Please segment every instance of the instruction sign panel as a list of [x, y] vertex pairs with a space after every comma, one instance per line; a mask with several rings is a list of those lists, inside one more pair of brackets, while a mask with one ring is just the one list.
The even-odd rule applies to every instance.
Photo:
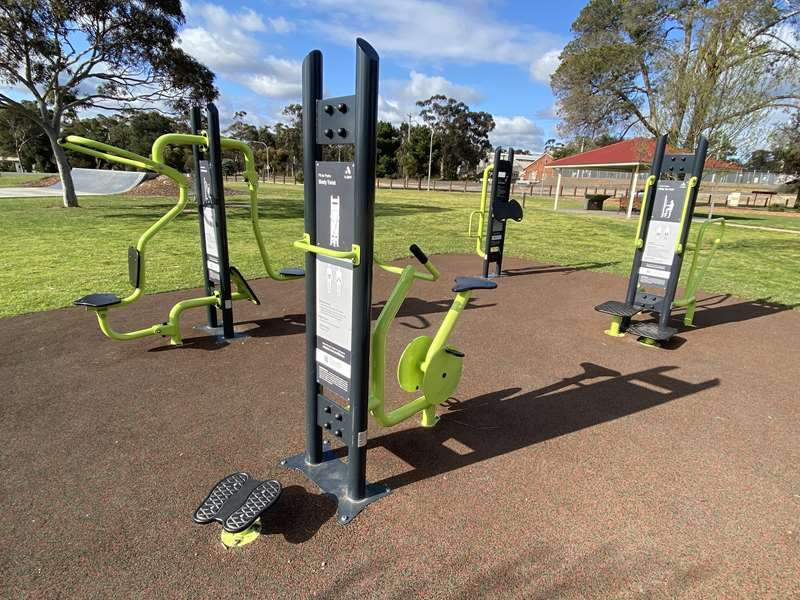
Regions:
[[198, 204], [202, 207], [203, 221], [203, 227], [207, 259], [206, 266], [210, 281], [220, 284], [220, 262], [216, 223], [216, 208], [213, 203], [211, 191], [211, 180], [209, 166], [209, 162], [200, 160], [199, 166], [202, 194], [197, 200]]
[[[317, 382], [349, 401], [350, 397], [353, 301], [353, 270], [352, 261], [318, 255], [316, 257], [316, 311], [317, 317], [316, 344]], [[351, 251], [354, 238], [354, 162], [316, 162], [316, 245], [338, 251]]]
[[671, 273], [676, 247], [681, 235], [681, 217], [686, 196], [687, 181], [659, 181], [654, 199], [652, 216], [647, 229], [645, 246], [639, 271], [640, 282], [645, 285], [666, 288]]

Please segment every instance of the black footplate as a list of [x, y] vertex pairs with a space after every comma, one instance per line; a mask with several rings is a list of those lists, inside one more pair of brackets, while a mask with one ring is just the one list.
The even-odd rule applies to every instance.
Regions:
[[624, 302], [616, 301], [608, 301], [593, 307], [597, 311], [603, 313], [621, 317], [631, 317], [639, 313], [640, 309], [634, 306], [632, 306]]
[[116, 294], [110, 293], [95, 293], [79, 298], [73, 302], [74, 305], [85, 306], [91, 308], [100, 308], [120, 304], [121, 300]]
[[497, 287], [497, 283], [480, 277], [455, 277], [455, 284], [451, 290], [455, 293], [480, 289], [494, 289]]
[[634, 323], [628, 327], [627, 333], [659, 341], [664, 341], [668, 340], [676, 334], [677, 330], [671, 327], [660, 329], [656, 323]]
[[305, 277], [305, 272], [303, 268], [297, 268], [291, 267], [289, 268], [284, 268], [280, 270], [280, 274], [284, 276], [291, 277]]
[[195, 512], [192, 519], [197, 523], [205, 524], [215, 521], [221, 523], [225, 531], [232, 533], [238, 533], [248, 528], [277, 500], [281, 493], [281, 484], [275, 480], [253, 480], [247, 473], [239, 472], [227, 476], [217, 483]]

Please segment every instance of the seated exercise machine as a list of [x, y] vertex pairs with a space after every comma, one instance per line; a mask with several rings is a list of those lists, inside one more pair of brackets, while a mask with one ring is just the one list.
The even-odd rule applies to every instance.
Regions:
[[[517, 201], [510, 198], [513, 177], [514, 149], [509, 147], [506, 160], [502, 158], [502, 147], [495, 148], [494, 162], [486, 167], [483, 173], [480, 206], [479, 210], [470, 212], [467, 236], [476, 240], [476, 252], [483, 260], [483, 278], [501, 276], [507, 220], [521, 221], [523, 217], [523, 209]], [[489, 271], [491, 263], [495, 265], [495, 272], [491, 275]], [[491, 173], [491, 196], [489, 192], [488, 182]], [[477, 216], [477, 226], [473, 234], [473, 223]]]
[[[206, 120], [207, 132], [201, 132], [201, 111], [196, 107], [192, 112], [192, 134], [167, 134], [159, 137], [153, 145], [150, 159], [110, 145], [77, 136], [68, 136], [60, 142], [63, 147], [112, 162], [165, 175], [175, 182], [179, 189], [177, 204], [141, 235], [135, 247], [130, 247], [128, 253], [129, 279], [134, 291], [123, 299], [112, 293], [94, 293], [73, 302], [95, 312], [101, 329], [108, 338], [122, 341], [157, 335], [170, 338], [171, 345], [181, 346], [180, 317], [185, 309], [206, 306], [208, 311], [208, 331], [227, 339], [234, 337], [233, 301], [247, 300], [259, 305], [259, 300], [242, 275], [229, 261], [223, 182], [221, 166], [222, 150], [238, 151], [243, 154], [245, 162], [245, 177], [248, 183], [252, 227], [267, 275], [279, 282], [304, 276], [302, 269], [286, 269], [276, 272], [271, 263], [261, 233], [258, 215], [258, 181], [252, 151], [245, 142], [220, 137], [218, 112], [214, 104], [208, 104]], [[169, 145], [192, 145], [194, 155], [196, 196], [198, 208], [205, 296], [181, 301], [173, 305], [166, 322], [130, 332], [117, 332], [108, 323], [108, 311], [132, 304], [144, 294], [146, 282], [146, 249], [149, 241], [183, 211], [188, 201], [188, 178], [164, 163], [164, 152]], [[218, 323], [218, 311], [221, 315], [222, 325]]]
[[[423, 427], [436, 424], [436, 406], [447, 400], [458, 384], [465, 355], [447, 342], [474, 289], [494, 289], [497, 283], [476, 277], [456, 277], [455, 300], [434, 337], [422, 336], [412, 341], [403, 352], [396, 372], [402, 389], [422, 393], [419, 397], [392, 411], [386, 411], [384, 393], [385, 352], [388, 329], [416, 279], [435, 281], [440, 274], [418, 246], [412, 245], [410, 250], [426, 270], [388, 265], [373, 256], [376, 147], [378, 92], [378, 54], [362, 39], [357, 40], [356, 95], [322, 99], [322, 54], [313, 50], [303, 62], [303, 103], [305, 235], [294, 245], [306, 251], [306, 452], [283, 459], [280, 465], [302, 472], [337, 502], [339, 523], [348, 523], [366, 506], [391, 492], [388, 488], [366, 482], [367, 417], [369, 413], [381, 426], [392, 426], [421, 412]], [[257, 537], [260, 520], [271, 502], [260, 499], [246, 522], [238, 518], [228, 526], [229, 515], [238, 515], [260, 485], [268, 500], [276, 496], [265, 489], [280, 489], [277, 481], [257, 482], [237, 472], [218, 483], [195, 514], [195, 522], [223, 522], [223, 544], [242, 545]], [[373, 264], [401, 277], [370, 334]], [[354, 162], [321, 161], [323, 144], [351, 144], [355, 146]], [[323, 443], [323, 432], [347, 448], [347, 461], [338, 458]], [[232, 477], [245, 481], [236, 488], [228, 481]]]
[[[661, 136], [657, 143], [650, 175], [646, 181], [636, 235], [634, 256], [625, 301], [608, 301], [596, 306], [595, 310], [612, 316], [611, 327], [604, 333], [621, 338], [626, 332], [639, 336], [637, 340], [646, 345], [655, 346], [672, 338], [678, 331], [669, 325], [672, 308], [685, 308], [684, 324], [691, 327], [696, 307], [696, 292], [724, 234], [725, 222], [723, 218], [706, 219], [700, 226], [693, 242], [688, 240], [708, 147], [708, 140], [701, 135], [695, 154], [667, 154], [667, 136]], [[675, 298], [682, 266], [688, 252], [692, 255], [685, 285], [685, 295], [679, 299]], [[632, 322], [630, 318], [642, 312], [658, 314], [658, 322]], [[719, 226], [709, 248], [704, 246], [705, 235], [712, 226]]]

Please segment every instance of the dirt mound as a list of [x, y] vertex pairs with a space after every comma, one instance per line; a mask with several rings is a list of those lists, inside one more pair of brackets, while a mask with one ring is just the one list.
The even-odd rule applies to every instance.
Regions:
[[[176, 196], [178, 193], [178, 186], [168, 177], [161, 175], [147, 180], [124, 194], [135, 196]], [[224, 188], [224, 192], [226, 196], [241, 195], [247, 192], [238, 189]], [[189, 191], [192, 196], [194, 192], [194, 184], [192, 178], [189, 176]]]
[[24, 187], [49, 187], [55, 184], [60, 182], [60, 175], [52, 175], [29, 183]]

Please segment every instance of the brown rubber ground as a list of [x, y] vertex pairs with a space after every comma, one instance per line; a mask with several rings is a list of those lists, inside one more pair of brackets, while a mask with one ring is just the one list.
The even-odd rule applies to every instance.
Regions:
[[[642, 347], [632, 338], [615, 339], [602, 335], [609, 319], [591, 309], [597, 302], [622, 297], [626, 281], [612, 275], [506, 260], [513, 275], [500, 280], [497, 290], [478, 292], [452, 340], [467, 356], [462, 384], [436, 429], [421, 429], [415, 419], [389, 431], [371, 426], [367, 476], [395, 490], [345, 527], [334, 521], [334, 505], [300, 474], [279, 469], [280, 458], [303, 450], [303, 282], [255, 281], [263, 306], [236, 305], [238, 319], [252, 337], [221, 346], [190, 329], [205, 317], [198, 309], [185, 314], [186, 347], [175, 350], [156, 337], [122, 344], [103, 338], [92, 314], [73, 308], [2, 320], [0, 456], [0, 596], [7, 598], [641, 598], [800, 598], [800, 394], [798, 388], [800, 313], [763, 303], [709, 297], [697, 314], [697, 329], [682, 331], [668, 350]], [[190, 515], [217, 479], [238, 469], [283, 482], [286, 491], [266, 517], [266, 535], [247, 547], [226, 551], [219, 542], [219, 525], [193, 525]], [[478, 271], [477, 257], [435, 257], [443, 280], [417, 284], [392, 332], [392, 362], [408, 340], [438, 325], [451, 299], [451, 277]], [[111, 314], [119, 329], [162, 321], [173, 302], [192, 294], [186, 291], [145, 297], [132, 307]], [[375, 304], [386, 298], [396, 279], [378, 270], [374, 290]], [[393, 401], [405, 397], [394, 384]]]

